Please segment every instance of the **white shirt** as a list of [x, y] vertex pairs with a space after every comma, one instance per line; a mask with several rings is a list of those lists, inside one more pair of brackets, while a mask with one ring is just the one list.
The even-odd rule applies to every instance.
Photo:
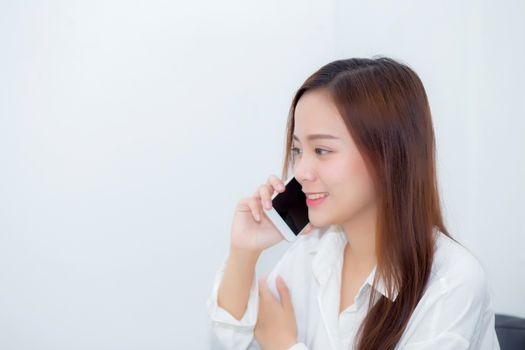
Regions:
[[[347, 239], [343, 229], [338, 224], [320, 228], [314, 228], [310, 234], [298, 237], [285, 252], [268, 276], [268, 284], [274, 295], [278, 297], [275, 281], [277, 274], [282, 276], [289, 289], [297, 323], [298, 343], [287, 350], [301, 350], [352, 349], [356, 331], [366, 315], [369, 294], [373, 291], [388, 296], [381, 279], [376, 290], [371, 288], [375, 272], [374, 268], [348, 308], [339, 314], [342, 269], [344, 249]], [[449, 349], [500, 350], [495, 330], [495, 318], [490, 294], [483, 267], [472, 253], [435, 228], [436, 249], [430, 278], [423, 296], [416, 307], [395, 350]], [[258, 278], [254, 276], [246, 311], [241, 320], [237, 320], [226, 310], [217, 305], [218, 290], [224, 271], [227, 255], [215, 276], [213, 287], [207, 302], [213, 332], [225, 349], [261, 349], [253, 334], [258, 312]], [[390, 299], [395, 300], [396, 292]]]

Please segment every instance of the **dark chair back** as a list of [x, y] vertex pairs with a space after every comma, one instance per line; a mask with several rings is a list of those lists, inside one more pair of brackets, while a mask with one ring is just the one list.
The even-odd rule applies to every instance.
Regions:
[[501, 350], [525, 350], [525, 319], [514, 316], [501, 314], [495, 314], [495, 326], [497, 335]]

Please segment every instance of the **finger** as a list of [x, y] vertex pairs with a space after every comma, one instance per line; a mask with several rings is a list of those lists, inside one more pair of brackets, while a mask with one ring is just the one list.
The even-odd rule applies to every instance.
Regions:
[[292, 309], [291, 296], [290, 298], [289, 290], [283, 278], [279, 275], [276, 278], [276, 282], [277, 288], [279, 292], [282, 306], [287, 309], [290, 310]]
[[254, 193], [253, 193], [252, 197], [257, 199], [261, 199], [260, 191], [261, 187], [265, 186], [265, 184], [258, 186]]
[[256, 221], [260, 222], [261, 220], [262, 211], [259, 205], [259, 201], [257, 199], [253, 198], [249, 198], [247, 202], [248, 205], [252, 213], [252, 214]]
[[270, 175], [267, 181], [267, 185], [272, 188], [272, 193], [274, 190], [278, 192], [283, 192], [285, 189], [285, 185], [283, 181], [275, 175], [271, 174], [273, 175]]
[[260, 186], [259, 190], [261, 201], [261, 203], [264, 209], [268, 210], [272, 208], [271, 195], [270, 190], [269, 190], [267, 185], [264, 185]]

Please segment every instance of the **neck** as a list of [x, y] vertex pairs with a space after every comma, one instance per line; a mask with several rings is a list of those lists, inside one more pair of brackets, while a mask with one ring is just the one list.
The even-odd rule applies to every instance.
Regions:
[[376, 240], [376, 212], [373, 208], [361, 213], [361, 215], [341, 225], [345, 233], [347, 241], [345, 248], [344, 259], [360, 266], [365, 269], [371, 269], [377, 264], [375, 244]]

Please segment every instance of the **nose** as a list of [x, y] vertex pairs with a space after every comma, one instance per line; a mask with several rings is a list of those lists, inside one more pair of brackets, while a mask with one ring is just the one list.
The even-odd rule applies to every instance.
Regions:
[[313, 160], [303, 154], [300, 157], [296, 156], [294, 161], [292, 161], [292, 168], [294, 176], [302, 186], [305, 182], [310, 181], [311, 182], [315, 180], [315, 165]]

